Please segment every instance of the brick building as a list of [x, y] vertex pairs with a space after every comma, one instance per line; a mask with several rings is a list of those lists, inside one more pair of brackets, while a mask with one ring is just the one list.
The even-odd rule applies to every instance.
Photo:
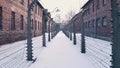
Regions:
[[85, 10], [84, 18], [85, 30], [86, 35], [87, 35], [103, 39], [108, 40], [112, 39], [111, 38], [111, 34], [110, 34], [112, 30], [111, 26], [112, 28], [112, 23], [110, 22], [111, 16], [111, 10], [110, 12], [111, 6], [111, 1], [109, 0], [90, 0], [81, 8], [84, 10]]
[[76, 16], [75, 23], [75, 28], [77, 33], [80, 33], [81, 31], [81, 26], [80, 28], [81, 24], [81, 13], [78, 13], [74, 16]]
[[73, 24], [75, 24], [75, 27], [76, 33], [80, 33], [81, 29], [81, 12], [78, 13], [72, 17], [72, 18], [67, 25], [67, 29], [72, 30], [73, 30]]
[[[28, 8], [27, 10], [28, 5], [33, 1], [31, 0], [0, 0], [0, 44], [2, 44], [16, 41], [21, 40], [26, 38], [27, 28], [27, 12]], [[42, 11], [43, 7], [38, 1], [38, 4], [35, 4], [33, 8], [30, 10], [32, 11], [31, 16], [31, 22], [32, 26], [31, 27], [32, 31], [32, 35], [35, 36], [41, 35], [42, 29]]]

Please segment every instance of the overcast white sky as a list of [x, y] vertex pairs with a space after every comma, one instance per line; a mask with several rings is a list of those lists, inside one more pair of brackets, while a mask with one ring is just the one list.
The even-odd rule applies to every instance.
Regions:
[[52, 17], [54, 17], [54, 15], [59, 14], [60, 14], [61, 18], [64, 19], [65, 18], [65, 14], [66, 14], [71, 10], [75, 10], [73, 11], [79, 12], [81, 7], [81, 5], [82, 7], [84, 3], [88, 1], [89, 0], [40, 0], [42, 4], [44, 7], [45, 8], [47, 8], [50, 13], [52, 11], [57, 7], [62, 11], [55, 13], [56, 12], [52, 13]]

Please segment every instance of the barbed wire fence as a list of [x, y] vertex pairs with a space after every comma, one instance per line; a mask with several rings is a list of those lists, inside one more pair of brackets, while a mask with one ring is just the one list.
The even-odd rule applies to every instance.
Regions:
[[85, 37], [86, 43], [86, 53], [88, 56], [88, 57], [95, 67], [96, 68], [110, 68], [111, 64], [111, 61], [110, 63], [111, 57], [110, 57], [112, 50], [112, 46], [110, 44], [111, 42], [103, 40], [93, 38], [87, 37]]

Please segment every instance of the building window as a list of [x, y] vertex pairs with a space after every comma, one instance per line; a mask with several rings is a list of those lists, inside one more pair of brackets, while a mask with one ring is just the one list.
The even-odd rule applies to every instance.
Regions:
[[85, 22], [85, 28], [87, 28], [87, 22]]
[[35, 30], [37, 30], [37, 21], [35, 19]]
[[89, 28], [89, 22], [87, 22], [87, 28]]
[[37, 13], [37, 5], [35, 5], [35, 13]]
[[22, 14], [21, 16], [20, 27], [21, 30], [23, 30], [24, 26], [24, 19]]
[[39, 6], [37, 6], [37, 11], [36, 11], [39, 16]]
[[89, 28], [89, 22], [86, 22], [85, 25], [86, 28]]
[[98, 10], [100, 7], [100, 2], [101, 1], [97, 0], [97, 6], [96, 4]]
[[24, 0], [21, 0], [21, 4], [24, 4]]
[[87, 10], [85, 10], [85, 16], [87, 16]]
[[103, 7], [106, 3], [106, 0], [103, 0]]
[[97, 27], [100, 27], [101, 25], [100, 18], [98, 18], [97, 21]]
[[90, 14], [90, 10], [88, 6], [88, 16]]
[[12, 11], [11, 14], [11, 30], [14, 30], [15, 28], [15, 12]]
[[94, 7], [95, 9], [94, 2], [93, 0], [93, 6], [92, 4], [93, 12], [95, 11]]
[[34, 11], [34, 6], [30, 9], [33, 11]]
[[90, 10], [89, 7], [88, 7], [85, 13], [86, 15], [86, 16], [90, 14]]
[[30, 2], [29, 0], [28, 0], [28, 7]]
[[31, 21], [31, 28], [33, 31], [34, 26], [33, 28], [34, 23], [33, 25], [33, 18]]
[[40, 30], [40, 22], [38, 22], [38, 30]]
[[102, 26], [107, 26], [107, 17], [103, 17], [102, 20]]
[[2, 30], [2, 7], [0, 7], [0, 30]]
[[92, 26], [94, 29], [94, 22], [96, 21], [92, 20]]
[[39, 6], [37, 11], [38, 13], [39, 16]]
[[86, 22], [84, 22], [84, 28], [86, 28]]
[[88, 21], [88, 28], [90, 28], [91, 24], [90, 26], [90, 21]]
[[40, 12], [39, 10], [40, 13], [39, 14], [42, 18], [42, 12], [40, 8]]

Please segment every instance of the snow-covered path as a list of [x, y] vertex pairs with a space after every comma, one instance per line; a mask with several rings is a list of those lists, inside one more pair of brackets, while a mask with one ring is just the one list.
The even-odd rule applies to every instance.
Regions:
[[35, 63], [30, 66], [30, 68], [94, 68], [90, 61], [89, 59], [88, 61], [88, 57], [84, 54], [81, 54], [79, 50], [78, 46], [72, 44], [72, 42], [61, 32], [58, 33], [58, 34], [51, 42], [47, 43], [47, 47], [42, 50], [42, 53], [41, 51]]

